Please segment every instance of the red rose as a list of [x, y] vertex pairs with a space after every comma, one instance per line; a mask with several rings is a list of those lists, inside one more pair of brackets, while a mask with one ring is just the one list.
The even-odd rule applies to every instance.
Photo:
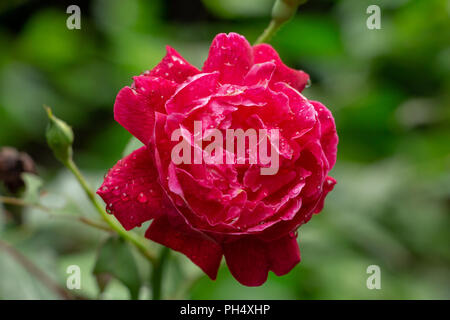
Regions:
[[[283, 64], [275, 50], [268, 44], [251, 46], [244, 37], [234, 33], [217, 35], [211, 46], [209, 55], [201, 71], [188, 63], [173, 48], [167, 47], [167, 54], [154, 69], [134, 78], [133, 86], [123, 88], [117, 96], [114, 108], [115, 120], [146, 145], [117, 163], [107, 175], [98, 193], [107, 204], [107, 211], [113, 214], [127, 230], [140, 226], [143, 222], [154, 219], [146, 233], [149, 239], [183, 253], [202, 269], [210, 278], [215, 279], [223, 255], [232, 274], [241, 284], [257, 287], [266, 281], [269, 269], [278, 275], [286, 275], [301, 259], [296, 237], [296, 229], [322, 209], [325, 196], [337, 182], [326, 174], [335, 165], [338, 140], [334, 120], [329, 110], [318, 102], [310, 101], [300, 94], [310, 77], [306, 73], [289, 68]], [[177, 164], [171, 159], [172, 151], [179, 141], [172, 141], [172, 132], [181, 128], [187, 141], [193, 141], [195, 121], [202, 121], [202, 132], [208, 129], [218, 129], [225, 133], [229, 129], [279, 129], [279, 143], [274, 150], [279, 158], [279, 166], [275, 175], [262, 175], [260, 170], [263, 165], [246, 163], [234, 164], [207, 163]]]

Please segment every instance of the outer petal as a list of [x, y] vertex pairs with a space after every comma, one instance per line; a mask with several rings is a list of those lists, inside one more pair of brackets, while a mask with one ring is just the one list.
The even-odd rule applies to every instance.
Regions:
[[260, 44], [253, 47], [254, 61], [256, 63], [261, 63], [272, 60], [276, 63], [277, 67], [273, 76], [272, 81], [273, 83], [280, 82], [284, 82], [288, 84], [296, 89], [300, 92], [304, 89], [309, 79], [309, 75], [303, 71], [299, 70], [292, 69], [286, 66], [281, 60], [278, 54], [275, 49], [271, 46], [267, 44]]
[[318, 117], [321, 125], [321, 139], [320, 137], [321, 144], [328, 161], [330, 170], [333, 167], [336, 161], [337, 154], [337, 150], [338, 138], [334, 119], [330, 111], [323, 105], [319, 102], [311, 101], [312, 104], [318, 113]]
[[154, 112], [160, 109], [170, 97], [175, 90], [175, 85], [173, 82], [159, 78], [151, 77], [141, 76], [135, 78], [134, 88], [126, 87], [121, 90], [117, 96], [114, 107], [114, 119], [132, 134], [145, 144], [148, 144], [153, 131], [154, 119]]
[[200, 72], [197, 68], [191, 65], [174, 49], [169, 46], [166, 47], [167, 52], [166, 56], [162, 60], [157, 66], [147, 73], [151, 76], [155, 76], [164, 78], [168, 80], [174, 81], [179, 84], [187, 80], [187, 78], [197, 74]]
[[296, 237], [289, 235], [268, 243], [267, 246], [267, 252], [269, 256], [270, 268], [277, 276], [281, 276], [288, 273], [290, 270], [300, 262], [300, 252]]
[[[193, 230], [189, 232], [182, 231], [173, 227], [169, 222], [167, 216], [163, 216], [153, 221], [146, 233], [146, 237], [165, 246], [184, 254], [194, 263], [198, 266], [212, 279], [216, 279], [218, 270], [222, 257], [222, 251], [219, 245], [200, 233]], [[186, 226], [183, 226], [185, 230], [190, 227]]]
[[246, 39], [241, 35], [234, 33], [225, 34], [221, 33], [216, 36], [212, 43], [209, 51], [209, 55], [203, 66], [203, 72], [208, 72], [219, 71], [221, 76], [219, 81], [222, 83], [241, 84], [243, 78], [247, 73], [253, 64], [252, 48]]
[[229, 243], [225, 243], [223, 246], [226, 262], [233, 276], [242, 284], [248, 286], [260, 286], [267, 280], [268, 272], [270, 265], [267, 255], [266, 249], [263, 242], [251, 237], [247, 237]]
[[152, 162], [149, 152], [146, 147], [142, 147], [118, 162], [109, 172], [106, 176], [102, 185], [97, 191], [107, 205], [107, 211], [114, 215], [119, 221], [125, 229], [129, 230], [147, 221], [160, 215], [163, 204], [163, 192], [156, 180], [157, 180], [157, 174]]
[[334, 178], [328, 176], [325, 180], [325, 181], [323, 185], [323, 190], [319, 201], [314, 211], [314, 213], [318, 213], [322, 210], [324, 206], [324, 202], [327, 195], [330, 191], [332, 191], [337, 182], [336, 181]]
[[280, 276], [286, 274], [296, 265], [300, 262], [300, 253], [296, 237], [287, 234], [286, 236], [269, 242], [265, 242], [253, 237], [246, 237], [223, 245], [226, 261], [232, 275], [242, 284], [248, 286], [261, 286], [266, 280], [268, 275], [268, 271], [272, 270], [276, 275]]
[[174, 93], [178, 85], [176, 82], [156, 77], [148, 76], [140, 75], [142, 76], [133, 77], [134, 82], [131, 88], [135, 88], [136, 92], [144, 96], [148, 99], [148, 105], [155, 111], [164, 112], [165, 108], [164, 107], [166, 102]]

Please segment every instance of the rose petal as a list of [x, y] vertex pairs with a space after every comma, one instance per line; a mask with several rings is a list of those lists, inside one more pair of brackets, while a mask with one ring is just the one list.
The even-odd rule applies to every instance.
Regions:
[[168, 114], [175, 113], [180, 113], [184, 114], [191, 111], [209, 101], [208, 97], [214, 93], [218, 86], [218, 81], [219, 74], [215, 72], [213, 73], [203, 73], [191, 78], [176, 90], [173, 96], [166, 102], [166, 110]]
[[137, 92], [129, 87], [124, 87], [117, 96], [114, 107], [114, 119], [143, 143], [148, 145], [151, 135], [152, 128], [154, 121], [154, 112], [147, 102], [148, 102], [146, 97], [137, 93]]
[[267, 280], [268, 272], [270, 266], [265, 246], [263, 242], [251, 237], [247, 237], [228, 243], [223, 244], [223, 248], [226, 262], [232, 275], [242, 284], [248, 286], [260, 286]]
[[270, 268], [277, 276], [281, 276], [286, 274], [301, 261], [300, 252], [296, 237], [289, 235], [276, 240], [272, 241], [266, 244], [267, 250], [268, 258], [270, 262]]
[[142, 142], [147, 145], [151, 139], [155, 117], [154, 112], [160, 110], [167, 100], [175, 90], [175, 85], [171, 82], [160, 78], [141, 76], [135, 77], [134, 88], [124, 87], [117, 96], [114, 107], [114, 117], [116, 121]]
[[324, 184], [323, 185], [323, 191], [319, 201], [314, 211], [314, 213], [318, 213], [323, 210], [324, 205], [324, 201], [328, 193], [333, 190], [333, 189], [337, 182], [336, 181], [334, 178], [328, 176], [325, 180]]
[[221, 83], [240, 84], [247, 73], [253, 64], [252, 48], [246, 39], [241, 35], [234, 33], [225, 34], [221, 33], [216, 36], [211, 45], [208, 57], [203, 66], [203, 72], [207, 72], [220, 71], [220, 78], [219, 80]]
[[262, 63], [254, 64], [246, 75], [243, 84], [247, 86], [260, 85], [266, 87], [269, 83], [276, 68], [275, 62], [270, 61]]
[[201, 72], [195, 67], [191, 65], [174, 49], [167, 45], [166, 50], [167, 51], [166, 55], [158, 65], [150, 71], [149, 70], [148, 75], [153, 76], [160, 77], [164, 78], [168, 80], [174, 81], [179, 84], [183, 83], [185, 81], [190, 77]]
[[296, 89], [300, 92], [304, 89], [307, 84], [309, 79], [309, 75], [301, 70], [297, 70], [287, 67], [281, 60], [278, 54], [273, 47], [268, 44], [259, 44], [253, 47], [254, 61], [256, 63], [260, 63], [268, 61], [274, 61], [277, 67], [272, 78], [272, 83], [280, 82], [284, 82], [288, 84]]
[[311, 101], [312, 104], [318, 113], [318, 117], [321, 125], [321, 139], [320, 137], [321, 144], [328, 161], [330, 170], [332, 169], [336, 161], [337, 154], [337, 150], [338, 138], [336, 130], [335, 122], [331, 112], [323, 105], [319, 102]]
[[212, 279], [216, 279], [218, 270], [222, 257], [222, 251], [219, 245], [210, 239], [200, 233], [193, 230], [190, 232], [181, 231], [173, 227], [169, 222], [166, 216], [163, 216], [153, 221], [146, 233], [146, 237], [154, 241], [184, 254], [194, 263], [198, 266]]
[[144, 95], [148, 100], [148, 106], [152, 108], [154, 111], [161, 112], [166, 112], [164, 107], [166, 102], [174, 93], [178, 85], [176, 82], [156, 77], [148, 76], [140, 75], [142, 76], [133, 77], [133, 86], [138, 93]]
[[252, 237], [246, 237], [229, 243], [225, 243], [223, 247], [226, 261], [232, 275], [242, 284], [248, 286], [258, 286], [263, 284], [266, 280], [268, 275], [268, 271], [271, 270], [279, 276], [286, 274], [296, 265], [300, 262], [300, 251], [295, 237], [289, 235], [270, 242], [265, 242]]
[[133, 152], [128, 156], [118, 162], [109, 172], [106, 176], [102, 185], [97, 192], [106, 203], [107, 211], [114, 215], [119, 221], [125, 229], [129, 230], [142, 224], [142, 223], [158, 216], [162, 213], [163, 197], [163, 192], [156, 180], [157, 180], [157, 173], [147, 147], [143, 147]]

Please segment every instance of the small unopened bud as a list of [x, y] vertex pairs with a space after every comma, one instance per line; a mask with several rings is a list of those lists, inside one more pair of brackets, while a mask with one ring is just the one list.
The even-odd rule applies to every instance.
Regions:
[[53, 115], [51, 110], [49, 107], [45, 107], [49, 119], [49, 123], [47, 127], [46, 134], [47, 143], [52, 150], [56, 158], [64, 163], [65, 163], [72, 158], [72, 146], [74, 139], [74, 135], [72, 130], [70, 126], [66, 123]]
[[297, 10], [298, 6], [306, 2], [308, 0], [277, 0], [274, 5], [274, 6], [272, 10], [272, 20], [276, 21], [279, 23], [283, 23], [291, 19], [295, 14]]

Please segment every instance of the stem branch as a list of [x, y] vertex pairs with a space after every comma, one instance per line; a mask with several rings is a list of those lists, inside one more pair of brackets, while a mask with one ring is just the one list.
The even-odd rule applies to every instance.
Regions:
[[17, 250], [12, 246], [6, 242], [0, 239], [0, 248], [6, 252], [12, 257], [20, 264], [30, 273], [36, 277], [36, 279], [40, 280], [45, 286], [54, 292], [60, 297], [67, 300], [75, 299], [76, 297], [62, 287], [44, 272], [31, 261], [27, 257]]
[[147, 245], [143, 241], [144, 239], [136, 234], [131, 232], [127, 232], [121, 225], [104, 210], [102, 205], [98, 201], [94, 192], [90, 187], [86, 180], [72, 159], [67, 160], [69, 161], [64, 162], [65, 166], [72, 172], [78, 181], [88, 197], [105, 222], [108, 224], [111, 229], [118, 233], [120, 237], [134, 245], [154, 266], [157, 264], [157, 260], [152, 252], [148, 250]]
[[2, 203], [17, 206], [34, 208], [40, 210], [44, 212], [48, 215], [53, 218], [59, 218], [74, 219], [85, 224], [96, 228], [102, 230], [109, 232], [114, 231], [106, 225], [101, 221], [96, 221], [82, 216], [62, 215], [58, 215], [52, 212], [52, 209], [43, 205], [36, 203], [30, 203], [18, 198], [0, 196], [0, 203]]

